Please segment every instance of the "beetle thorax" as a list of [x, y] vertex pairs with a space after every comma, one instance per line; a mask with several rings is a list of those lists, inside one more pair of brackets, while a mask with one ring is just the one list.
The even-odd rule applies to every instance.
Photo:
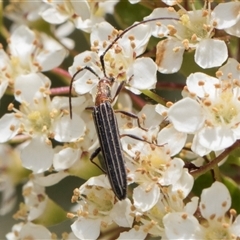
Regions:
[[111, 86], [112, 84], [109, 79], [105, 78], [106, 79], [101, 79], [98, 84], [96, 97], [95, 101], [95, 105], [98, 106], [102, 103], [107, 102], [112, 102], [111, 91]]

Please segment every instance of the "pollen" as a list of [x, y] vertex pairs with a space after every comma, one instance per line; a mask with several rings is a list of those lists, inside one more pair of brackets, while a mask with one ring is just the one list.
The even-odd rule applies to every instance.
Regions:
[[225, 200], [222, 204], [223, 207], [226, 207], [227, 203]]
[[212, 220], [217, 216], [214, 214], [212, 214], [210, 217], [211, 221]]
[[131, 41], [135, 40], [135, 37], [132, 35], [131, 35], [127, 38]]
[[43, 112], [38, 111], [34, 111], [29, 114], [28, 115], [27, 117], [30, 123], [33, 130], [34, 131], [38, 132], [42, 132], [44, 130], [49, 129], [49, 128], [51, 124], [51, 119], [49, 114], [47, 113], [49, 112], [41, 111]]
[[187, 219], [188, 215], [185, 213], [181, 215], [183, 216], [182, 217], [184, 220]]
[[91, 56], [88, 56], [84, 58], [84, 62], [86, 63], [90, 61], [91, 61]]
[[11, 131], [14, 131], [15, 130], [15, 126], [13, 125], [11, 125], [10, 128]]
[[238, 116], [239, 112], [239, 111], [233, 100], [232, 92], [227, 90], [223, 92], [218, 100], [215, 104], [213, 104], [212, 110], [213, 118], [217, 124], [229, 124]]
[[14, 107], [14, 106], [11, 102], [8, 106], [8, 111], [12, 111]]

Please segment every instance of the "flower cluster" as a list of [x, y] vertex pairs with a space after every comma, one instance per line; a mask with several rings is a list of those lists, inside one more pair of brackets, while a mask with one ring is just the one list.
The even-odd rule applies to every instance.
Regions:
[[[0, 124], [0, 216], [8, 215], [16, 204], [16, 186], [22, 184], [22, 201], [12, 218], [19, 221], [0, 236], [9, 240], [28, 239], [57, 239], [61, 233], [61, 239], [147, 239], [151, 238], [172, 239], [240, 239], [240, 234], [240, 208], [237, 200], [240, 194], [238, 172], [231, 167], [239, 168], [238, 148], [240, 141], [240, 95], [239, 30], [239, 3], [235, 1], [220, 3], [212, 1], [188, 2], [162, 0], [158, 2], [132, 0], [128, 2], [103, 0], [99, 1], [84, 0], [80, 1], [65, 0], [57, 1], [42, 0], [37, 2], [28, 1], [0, 3], [0, 30], [2, 43], [0, 50], [0, 98], [2, 102]], [[74, 185], [65, 184], [61, 189], [61, 198], [69, 192], [74, 194], [62, 206], [51, 192], [54, 186], [58, 187], [70, 178]], [[68, 232], [51, 233], [48, 227], [62, 222], [71, 218]], [[167, 94], [164, 88], [175, 90], [181, 88], [182, 96], [179, 100]], [[100, 122], [96, 123], [96, 114], [103, 114], [107, 106], [112, 106], [113, 113], [107, 112]], [[187, 79], [182, 81], [164, 82], [168, 73], [174, 79]], [[126, 30], [117, 30], [108, 19], [114, 20]], [[114, 189], [116, 184], [124, 193], [121, 200]], [[110, 126], [103, 137], [99, 133], [110, 121]], [[121, 186], [118, 174], [127, 186]], [[114, 142], [114, 138], [119, 138], [120, 146]], [[103, 148], [106, 144], [114, 148]], [[84, 47], [87, 39], [90, 45]], [[124, 172], [118, 170], [126, 168]]]

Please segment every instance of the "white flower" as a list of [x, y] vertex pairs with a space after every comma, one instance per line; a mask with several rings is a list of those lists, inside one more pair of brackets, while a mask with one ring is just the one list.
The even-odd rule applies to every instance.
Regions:
[[239, 129], [240, 116], [239, 87], [240, 72], [238, 67], [239, 63], [233, 59], [229, 59], [226, 65], [220, 68], [216, 75], [220, 78], [219, 79], [211, 77], [202, 73], [195, 73], [190, 75], [187, 79], [187, 87], [186, 89], [189, 96], [179, 101], [171, 106], [168, 112], [168, 117], [178, 131], [190, 134], [195, 134], [193, 141], [192, 150], [202, 156], [211, 151], [220, 151], [232, 145], [240, 136], [240, 127]]
[[11, 232], [6, 235], [6, 239], [9, 240], [13, 240], [30, 239], [34, 240], [43, 239], [52, 239], [51, 237], [52, 235], [50, 231], [45, 227], [44, 226], [35, 224], [30, 222], [24, 223], [20, 222], [22, 223], [16, 224], [12, 227], [12, 232]]
[[[160, 191], [162, 186], [167, 186], [172, 185], [172, 191], [181, 191], [183, 196], [186, 197], [192, 189], [193, 183], [193, 179], [191, 175], [184, 168], [183, 170], [184, 163], [182, 160], [177, 158], [171, 159], [168, 151], [163, 147], [158, 147], [148, 143], [142, 142], [144, 141], [135, 140], [129, 137], [124, 137], [122, 141], [123, 150], [128, 154], [128, 160], [126, 164], [128, 171], [128, 178], [132, 181], [139, 184], [134, 190], [133, 193], [134, 204], [139, 210], [146, 211], [153, 207], [159, 199], [160, 195]], [[140, 131], [132, 129], [124, 131], [124, 134], [130, 134], [139, 137], [143, 139], [147, 139], [145, 133], [145, 138], [141, 137]]]
[[[169, 150], [170, 154], [170, 156], [174, 156], [180, 152], [184, 146], [186, 142], [187, 138], [187, 134], [183, 132], [180, 132], [175, 129], [173, 124], [169, 123], [167, 126], [160, 130], [157, 136], [157, 143], [160, 145], [164, 145], [165, 148]], [[160, 104], [159, 104], [155, 106], [155, 110], [162, 118], [166, 117], [169, 109], [164, 106]], [[169, 119], [166, 120], [169, 121]]]
[[72, 21], [76, 27], [77, 28], [87, 32], [90, 32], [92, 27], [97, 23], [103, 21], [103, 18], [98, 16], [98, 14], [96, 14], [96, 8], [98, 8], [99, 7], [95, 4], [90, 4], [87, 0], [77, 1], [65, 1], [67, 0], [59, 1], [50, 1], [44, 0], [44, 2], [48, 4], [49, 8], [44, 11], [41, 12], [41, 15], [44, 20], [52, 24], [59, 24], [63, 23], [67, 21]]
[[[141, 25], [134, 29], [128, 32], [109, 49], [104, 58], [105, 69], [107, 77], [114, 77], [115, 81], [113, 89], [116, 89], [119, 84], [119, 82], [126, 81], [129, 86], [129, 89], [135, 93], [139, 94], [141, 89], [153, 89], [156, 83], [156, 66], [150, 58], [135, 58], [144, 51], [147, 43], [150, 36], [149, 27], [145, 25]], [[95, 26], [91, 34], [91, 39], [92, 51], [86, 51], [76, 56], [73, 65], [68, 69], [71, 75], [75, 74], [79, 69], [88, 66], [101, 78], [103, 78], [104, 74], [99, 57], [117, 36], [117, 32], [109, 23], [104, 22]], [[87, 70], [82, 70], [75, 78], [73, 85], [77, 93], [82, 94], [89, 92], [95, 96], [97, 83], [100, 81], [94, 74]]]
[[141, 239], [145, 240], [148, 233], [145, 231], [144, 227], [136, 227], [135, 225], [135, 228], [133, 228], [127, 232], [122, 232], [118, 238], [116, 239], [118, 240], [135, 239], [139, 240]]
[[45, 187], [41, 186], [37, 184], [32, 181], [28, 181], [23, 187], [22, 194], [24, 198], [24, 204], [20, 205], [20, 209], [19, 210], [15, 215], [15, 217], [21, 219], [31, 221], [37, 218], [43, 214], [46, 207], [48, 201], [48, 197], [45, 193]]
[[[160, 192], [160, 196], [157, 202], [148, 210], [143, 212], [142, 209], [134, 205], [136, 207], [135, 214], [135, 221], [141, 223], [133, 228], [139, 231], [136, 232], [131, 230], [129, 232], [124, 234], [141, 234], [143, 237], [142, 230], [144, 233], [148, 233], [156, 237], [161, 237], [165, 240], [165, 235], [163, 223], [163, 217], [170, 212], [180, 212], [185, 211], [192, 215], [196, 211], [197, 207], [198, 199], [197, 197], [193, 197], [190, 202], [185, 205], [184, 201], [184, 197], [181, 190], [173, 192], [171, 187], [162, 187]], [[138, 239], [146, 239], [140, 237]]]
[[[21, 85], [22, 83], [22, 79], [28, 78], [29, 81], [33, 77], [31, 74], [50, 70], [58, 66], [62, 62], [66, 55], [66, 50], [58, 43], [44, 34], [37, 35], [27, 27], [23, 25], [21, 25], [13, 32], [10, 38], [9, 43], [9, 49], [10, 55], [7, 55], [3, 49], [0, 49], [0, 63], [1, 71], [0, 75], [1, 79], [0, 86], [0, 99], [8, 86], [14, 88], [14, 83]], [[28, 87], [24, 90], [27, 91]]]
[[179, 21], [175, 20], [161, 20], [161, 23], [152, 22], [148, 24], [152, 26], [152, 34], [156, 37], [167, 37], [167, 39], [160, 41], [157, 46], [156, 61], [159, 71], [163, 73], [171, 73], [176, 72], [180, 69], [183, 59], [183, 54], [185, 50], [189, 51], [196, 48], [195, 56], [194, 54], [195, 61], [201, 68], [210, 68], [219, 66], [226, 60], [228, 55], [227, 51], [227, 47], [224, 41], [212, 38], [214, 35], [214, 30], [215, 24], [211, 17], [211, 11], [207, 9], [188, 11], [182, 8], [181, 11], [177, 12], [172, 8], [160, 8], [154, 9], [152, 13], [143, 19], [145, 20], [162, 17], [179, 19]]
[[[15, 109], [11, 104], [8, 110], [14, 110], [15, 113], [6, 114], [0, 119], [1, 133], [0, 142], [5, 142], [10, 140], [18, 134], [23, 134], [31, 139], [22, 146], [21, 155], [21, 159], [23, 163], [23, 166], [34, 171], [35, 173], [39, 173], [49, 169], [52, 164], [54, 152], [52, 148], [50, 139], [53, 138], [60, 142], [72, 142], [77, 140], [84, 135], [85, 125], [79, 114], [73, 113], [73, 117], [71, 120], [66, 109], [68, 109], [68, 98], [55, 97], [51, 102], [49, 95], [49, 80], [41, 74], [31, 74], [32, 78], [23, 78], [20, 85], [16, 84], [16, 99], [21, 102], [20, 110]], [[86, 109], [84, 103], [86, 97], [79, 97], [79, 111]], [[41, 154], [36, 154], [37, 152], [41, 152]]]
[[46, 187], [51, 186], [56, 184], [66, 177], [69, 176], [69, 173], [63, 171], [59, 171], [59, 172], [48, 174], [50, 175], [44, 176], [43, 173], [37, 174], [33, 174], [31, 175], [31, 179], [34, 184]]
[[78, 189], [74, 190], [74, 194], [71, 201], [75, 202], [75, 201], [79, 203], [77, 213], [78, 218], [71, 226], [73, 233], [80, 239], [97, 239], [100, 234], [101, 227], [106, 227], [114, 222], [118, 225], [122, 227], [131, 227], [133, 222], [133, 218], [130, 214], [131, 210], [131, 203], [129, 199], [124, 200], [115, 202], [115, 198], [114, 194], [110, 189], [110, 185], [107, 176], [102, 175], [100, 176], [91, 178], [84, 184]]
[[18, 164], [19, 160], [18, 156], [15, 151], [5, 144], [0, 144], [0, 172], [1, 170], [0, 185], [1, 198], [0, 205], [0, 216], [6, 214], [12, 210], [16, 203], [17, 198], [16, 193], [15, 185], [16, 181], [16, 173], [20, 173], [18, 171], [14, 172], [13, 171], [17, 169], [18, 169]]
[[240, 236], [240, 215], [233, 221], [234, 210], [230, 210], [230, 216], [225, 215], [229, 209], [231, 205], [231, 197], [228, 190], [222, 183], [218, 182], [214, 182], [211, 187], [203, 190], [201, 196], [201, 200], [199, 206], [201, 214], [204, 219], [200, 223], [193, 215], [193, 213], [185, 212], [173, 212], [168, 214], [163, 218], [163, 222], [167, 239], [191, 239], [195, 240], [200, 239], [238, 239]]
[[38, 14], [45, 9], [47, 5], [41, 1], [37, 1], [33, 2], [31, 1], [25, 0], [23, 1], [12, 1], [5, 7], [4, 11], [4, 15], [8, 18], [12, 20], [17, 25], [22, 24], [29, 25], [27, 24], [38, 20], [42, 17]]
[[239, 15], [240, 7], [240, 3], [236, 1], [237, 2], [232, 2], [220, 3], [215, 7], [212, 13], [213, 16], [212, 17], [216, 23], [216, 28], [219, 29], [224, 29], [227, 33], [235, 36], [240, 37], [240, 13]]

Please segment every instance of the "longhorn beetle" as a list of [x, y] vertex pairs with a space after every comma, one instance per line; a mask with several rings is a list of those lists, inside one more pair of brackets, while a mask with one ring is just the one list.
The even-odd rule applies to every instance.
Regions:
[[[86, 109], [92, 109], [93, 118], [99, 141], [100, 147], [96, 149], [94, 153], [91, 155], [90, 159], [93, 163], [99, 167], [93, 160], [101, 151], [102, 153], [106, 168], [106, 172], [111, 186], [113, 191], [118, 199], [122, 200], [126, 198], [127, 190], [127, 175], [125, 167], [120, 138], [126, 136], [152, 144], [152, 143], [133, 135], [129, 134], [124, 134], [120, 136], [117, 122], [116, 117], [114, 111], [111, 105], [120, 92], [123, 87], [124, 83], [122, 81], [118, 88], [114, 97], [111, 97], [111, 88], [114, 81], [114, 77], [108, 77], [106, 73], [105, 65], [104, 60], [104, 56], [123, 35], [130, 30], [141, 24], [153, 21], [162, 20], [180, 20], [176, 18], [162, 18], [157, 18], [145, 20], [131, 26], [126, 29], [114, 39], [110, 45], [108, 46], [100, 57], [100, 61], [102, 69], [104, 76], [102, 79], [95, 73], [93, 69], [88, 66], [86, 66], [77, 71], [72, 77], [70, 85], [69, 97], [70, 115], [72, 119], [71, 91], [74, 79], [78, 73], [84, 70], [87, 70], [94, 74], [99, 80], [97, 88], [97, 92], [95, 102], [95, 106]], [[120, 112], [133, 118], [137, 119], [138, 126], [142, 129], [147, 130], [140, 126], [140, 122], [138, 116], [128, 112], [117, 110], [116, 112]]]

